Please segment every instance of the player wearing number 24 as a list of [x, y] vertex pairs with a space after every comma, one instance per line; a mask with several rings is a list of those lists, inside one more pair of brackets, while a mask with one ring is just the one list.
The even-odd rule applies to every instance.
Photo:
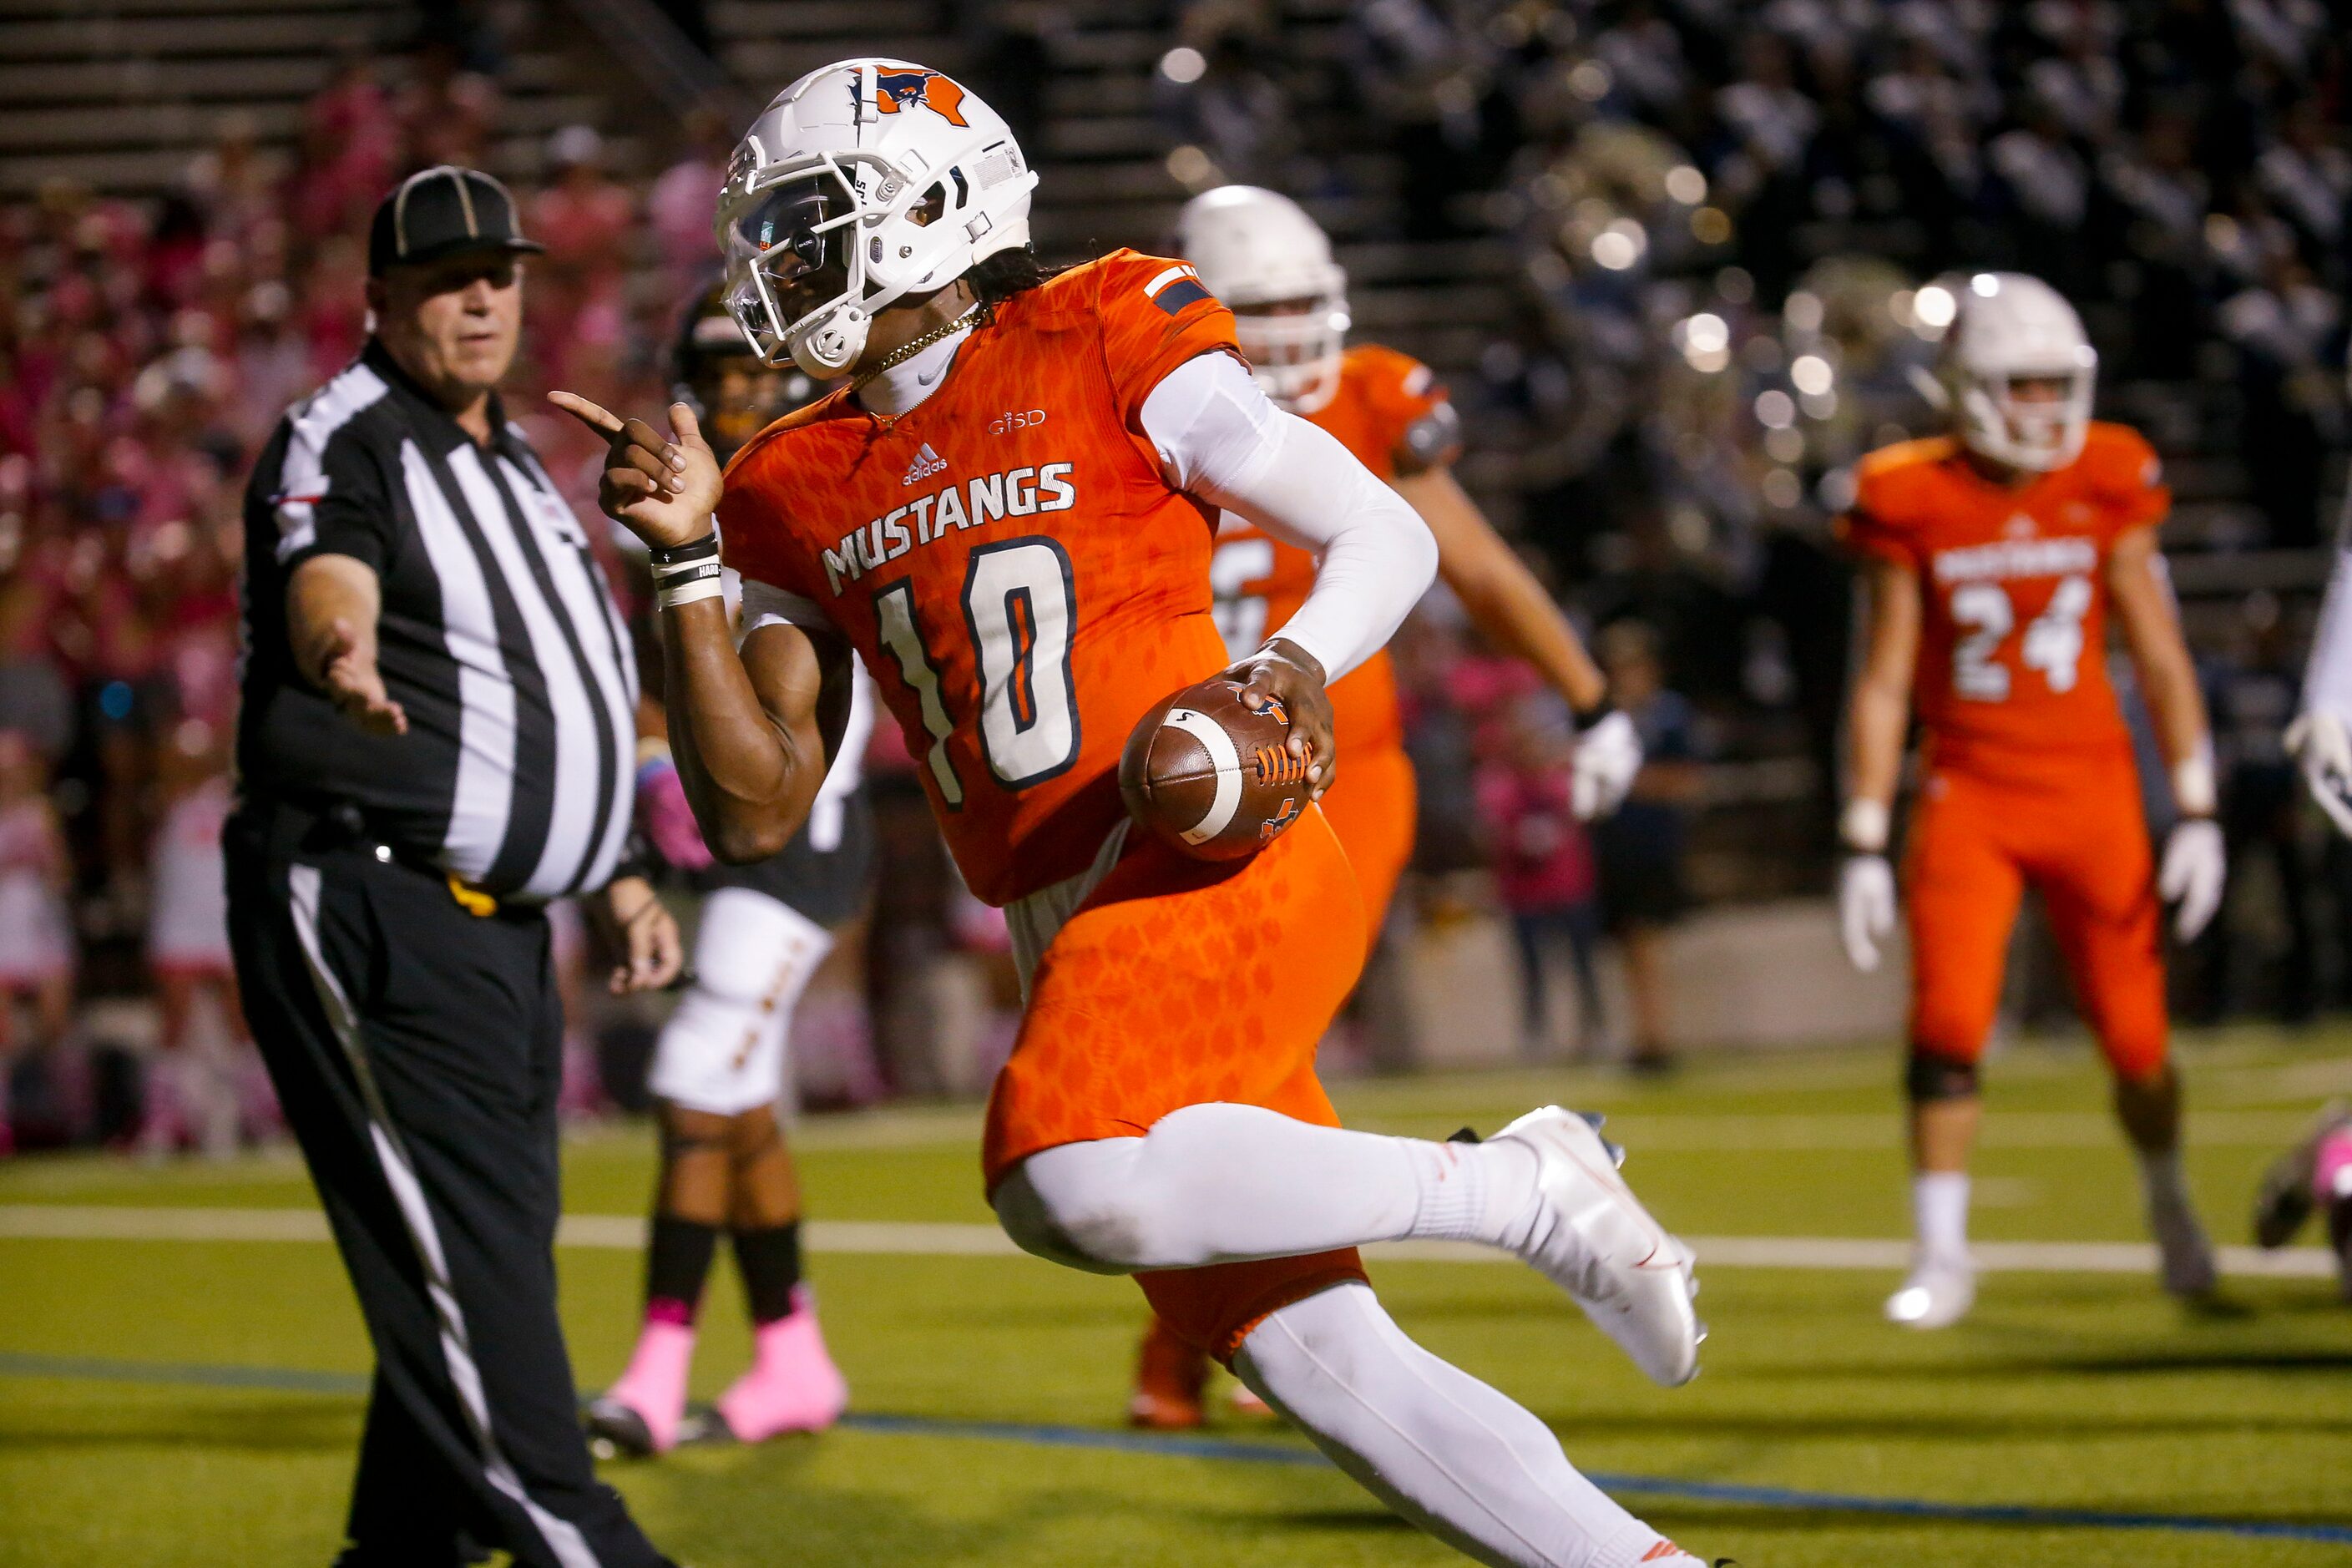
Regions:
[[[1129, 1274], [1184, 1341], [1225, 1362], [1380, 1496], [1486, 1561], [1687, 1565], [1693, 1561], [1579, 1476], [1541, 1421], [1405, 1340], [1365, 1283], [1358, 1245], [1415, 1237], [1478, 1240], [1519, 1255], [1556, 1282], [1658, 1383], [1680, 1384], [1697, 1370], [1691, 1254], [1642, 1210], [1586, 1121], [1546, 1107], [1477, 1145], [1346, 1132], [1314, 1073], [1315, 1046], [1360, 970], [1365, 926], [1355, 875], [1320, 807], [1309, 806], [1253, 857], [1206, 862], [1129, 827], [1117, 768], [1130, 731], [1163, 699], [1221, 671], [1288, 713], [1291, 763], [1318, 787], [1332, 778], [1331, 681], [1376, 653], [1433, 577], [1438, 550], [1413, 510], [1321, 429], [1273, 405], [1237, 357], [1234, 319], [1187, 263], [1121, 251], [1049, 276], [1026, 247], [1031, 172], [1002, 119], [975, 95], [918, 65], [856, 59], [815, 71], [779, 93], [740, 143], [719, 203], [730, 308], [759, 354], [847, 384], [755, 437], [721, 475], [684, 405], [671, 408], [674, 439], [562, 393], [556, 400], [611, 439], [601, 499], [651, 549], [674, 759], [707, 841], [729, 859], [771, 853], [798, 826], [839, 735], [854, 648], [917, 757], [934, 813], [971, 890], [1005, 910], [1026, 1003], [1014, 1050], [992, 1089], [982, 1155], [990, 1199], [1009, 1236], [1032, 1253], [1093, 1272]], [[1317, 557], [1315, 584], [1276, 637], [1232, 661], [1212, 613], [1210, 552], [1220, 510], [1234, 510]], [[718, 605], [711, 514], [744, 586], [740, 653]]]
[[[1951, 419], [1949, 435], [1886, 447], [1863, 458], [1842, 536], [1861, 559], [1868, 605], [1866, 652], [1851, 695], [1840, 910], [1844, 944], [1857, 968], [1874, 969], [1895, 917], [1895, 884], [1885, 853], [1908, 714], [1915, 707], [1927, 740], [1906, 862], [1912, 962], [1909, 1072], [1917, 1244], [1913, 1275], [1886, 1305], [1889, 1319], [1913, 1328], [1942, 1327], [1966, 1314], [1975, 1292], [1965, 1237], [1968, 1157], [1979, 1113], [1976, 1066], [1995, 1017], [2008, 936], [2024, 887], [2040, 891], [2080, 1003], [2115, 1074], [2116, 1110], [2139, 1157], [2147, 1212], [2169, 1290], [2194, 1297], [2213, 1288], [2210, 1254], [2179, 1179], [2178, 1079], [2168, 1059], [2160, 900], [2176, 903], [2175, 932], [2191, 940], [2218, 909], [2225, 876], [2207, 721], [2155, 538], [2169, 502], [2153, 450], [2134, 430], [2088, 418], [2096, 360], [2073, 308], [2043, 282], [2018, 274], [1981, 274], [1945, 286], [1958, 306], [1933, 388]], [[2131, 744], [2104, 658], [2110, 609], [2132, 654], [2168, 767], [2177, 815], [2158, 866], [2152, 855]]]

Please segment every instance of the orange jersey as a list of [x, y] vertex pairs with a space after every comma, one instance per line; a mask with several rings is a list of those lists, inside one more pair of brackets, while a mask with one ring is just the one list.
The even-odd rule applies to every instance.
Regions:
[[[1385, 481], [1449, 461], [1458, 448], [1458, 424], [1444, 391], [1427, 366], [1400, 352], [1361, 343], [1345, 352], [1337, 392], [1325, 406], [1304, 416], [1339, 440], [1355, 458]], [[1220, 521], [1212, 571], [1218, 620], [1231, 658], [1253, 653], [1296, 613], [1311, 589], [1317, 566], [1310, 553], [1270, 538], [1230, 511]], [[1382, 650], [1328, 689], [1341, 755], [1357, 747], [1401, 744], [1402, 729], [1395, 679], [1390, 656]]]
[[844, 391], [784, 417], [748, 446], [730, 466], [719, 517], [727, 562], [744, 575], [807, 602], [857, 649], [901, 729], [961, 872], [977, 897], [1000, 906], [1085, 870], [1123, 813], [1115, 770], [1131, 728], [1153, 703], [1227, 663], [1211, 611], [1208, 568], [1213, 519], [1200, 504], [1169, 489], [1139, 420], [1145, 397], [1171, 369], [1202, 353], [1236, 352], [1231, 317], [1184, 264], [1118, 250], [1005, 302], [963, 342], [940, 390], [895, 420], [868, 414]]
[[2106, 555], [2119, 536], [2159, 521], [2169, 505], [2156, 456], [2143, 437], [2126, 426], [2094, 422], [2076, 460], [2013, 489], [1983, 477], [1948, 437], [1902, 443], [1865, 456], [1856, 470], [1856, 499], [1839, 528], [1851, 548], [1912, 569], [1921, 584], [1923, 616], [1913, 700], [1936, 762], [1964, 765], [1971, 760], [2010, 764], [2127, 743], [2124, 721], [2105, 667]]

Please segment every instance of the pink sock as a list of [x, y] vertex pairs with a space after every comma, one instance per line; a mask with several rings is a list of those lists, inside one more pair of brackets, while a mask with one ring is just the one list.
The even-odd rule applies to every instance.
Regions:
[[2352, 1128], [2342, 1128], [2322, 1138], [2315, 1155], [2313, 1179], [2315, 1195], [2322, 1205], [2352, 1196]]
[[819, 1327], [812, 1296], [803, 1286], [794, 1291], [795, 1310], [790, 1315], [761, 1325], [756, 1330], [753, 1365], [716, 1403], [730, 1432], [741, 1442], [758, 1442], [788, 1431], [819, 1431], [834, 1424], [846, 1405], [848, 1391], [845, 1381], [829, 1356]]
[[608, 1392], [608, 1396], [630, 1407], [645, 1421], [657, 1453], [674, 1447], [684, 1413], [688, 1382], [697, 1333], [691, 1321], [681, 1321], [660, 1302], [652, 1305], [628, 1367]]

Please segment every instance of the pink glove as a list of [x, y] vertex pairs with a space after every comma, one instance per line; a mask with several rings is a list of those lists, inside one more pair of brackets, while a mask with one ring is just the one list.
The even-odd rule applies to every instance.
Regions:
[[684, 792], [682, 782], [673, 763], [665, 757], [655, 757], [642, 763], [637, 770], [637, 804], [646, 836], [671, 867], [691, 873], [709, 868], [715, 859], [703, 839]]

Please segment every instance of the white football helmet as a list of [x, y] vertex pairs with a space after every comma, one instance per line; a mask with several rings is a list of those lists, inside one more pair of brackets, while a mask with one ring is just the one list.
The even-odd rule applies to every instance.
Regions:
[[761, 359], [772, 365], [789, 359], [818, 380], [842, 375], [862, 353], [873, 316], [908, 294], [943, 288], [990, 254], [1028, 244], [1030, 196], [1037, 182], [1004, 121], [976, 95], [943, 74], [913, 63], [859, 58], [815, 69], [782, 90], [760, 115], [735, 149], [719, 202], [716, 231], [726, 263], [726, 301]]
[[[1236, 338], [1259, 383], [1276, 404], [1297, 412], [1310, 413], [1328, 404], [1338, 389], [1344, 336], [1349, 326], [1344, 270], [1335, 262], [1328, 236], [1296, 202], [1261, 187], [1235, 184], [1212, 189], [1189, 200], [1177, 221], [1177, 246], [1211, 293], [1236, 310]], [[1281, 313], [1253, 313], [1252, 307], [1296, 302], [1305, 309]]]
[[[1948, 286], [1958, 305], [1956, 320], [1945, 339], [1939, 371], [1963, 444], [1982, 457], [2022, 470], [2051, 471], [2072, 463], [2083, 448], [2091, 411], [2097, 358], [2076, 311], [2063, 297], [2041, 279], [2019, 273], [1980, 273]], [[2063, 380], [2067, 391], [2057, 400], [2021, 400], [2012, 395], [2012, 384], [2019, 380]]]

